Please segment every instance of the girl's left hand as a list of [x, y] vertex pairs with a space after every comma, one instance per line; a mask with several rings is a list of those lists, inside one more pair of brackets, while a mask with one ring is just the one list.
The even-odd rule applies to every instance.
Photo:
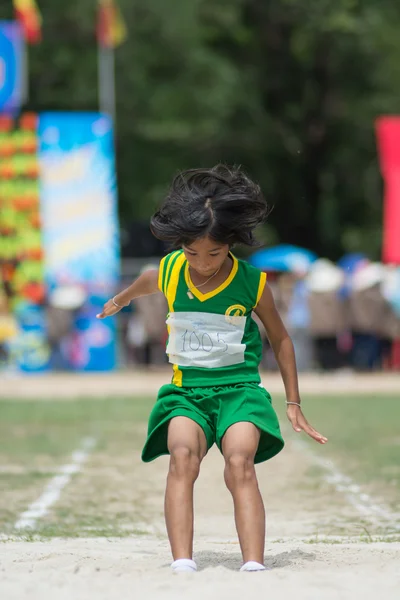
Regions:
[[303, 431], [320, 444], [324, 444], [329, 440], [321, 434], [316, 431], [308, 422], [302, 412], [300, 405], [289, 404], [287, 407], [287, 416], [292, 425], [294, 430], [297, 432]]

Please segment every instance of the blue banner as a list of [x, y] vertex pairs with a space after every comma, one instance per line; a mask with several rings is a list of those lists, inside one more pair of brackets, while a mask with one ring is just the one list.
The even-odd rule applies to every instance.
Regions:
[[40, 116], [39, 129], [40, 144], [42, 237], [45, 257], [45, 278], [50, 295], [55, 289], [73, 285], [82, 287], [87, 295], [87, 301], [75, 316], [75, 327], [69, 338], [69, 343], [63, 343], [64, 353], [72, 369], [80, 370], [110, 370], [116, 366], [115, 319], [99, 321], [95, 316], [101, 306], [114, 293], [119, 276], [119, 235], [112, 122], [109, 117], [98, 113], [45, 113]]
[[20, 26], [17, 22], [7, 21], [0, 21], [0, 112], [14, 113], [18, 111], [21, 105], [23, 89], [23, 63], [24, 43], [23, 34]]

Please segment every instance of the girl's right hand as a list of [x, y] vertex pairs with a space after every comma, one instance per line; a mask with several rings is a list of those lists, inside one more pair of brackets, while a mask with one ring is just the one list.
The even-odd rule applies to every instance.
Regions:
[[96, 318], [100, 319], [104, 319], [106, 317], [112, 316], [119, 312], [123, 307], [118, 307], [114, 304], [112, 299], [110, 299], [104, 304], [102, 312], [96, 315]]

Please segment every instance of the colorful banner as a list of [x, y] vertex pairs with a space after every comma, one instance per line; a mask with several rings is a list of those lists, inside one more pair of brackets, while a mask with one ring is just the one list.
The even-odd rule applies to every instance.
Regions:
[[383, 262], [400, 265], [400, 117], [392, 116], [378, 118], [376, 126], [377, 130], [379, 155], [382, 175], [384, 179], [384, 212], [383, 235]]
[[23, 35], [21, 27], [17, 22], [7, 21], [0, 21], [0, 113], [15, 113], [19, 110], [22, 100], [24, 82], [23, 63], [23, 57], [25, 52]]
[[119, 229], [118, 224], [112, 123], [110, 118], [96, 113], [43, 113], [40, 118], [41, 211], [43, 224], [43, 241], [45, 252], [45, 277], [50, 294], [58, 288], [69, 286], [81, 286], [87, 294], [87, 300], [81, 310], [76, 314], [75, 327], [68, 344], [64, 344], [63, 352], [72, 368], [79, 370], [112, 370], [116, 363], [115, 320], [98, 321], [95, 316], [99, 308], [113, 294], [119, 275]]
[[14, 363], [23, 371], [39, 371], [47, 369], [49, 362], [49, 351], [47, 343], [45, 321], [45, 291], [41, 234], [39, 187], [39, 166], [37, 152], [38, 143], [37, 132], [37, 115], [25, 112], [17, 122], [5, 115], [0, 116], [0, 271], [1, 275], [0, 304], [0, 315], [3, 326], [0, 341], [3, 346], [3, 362]]

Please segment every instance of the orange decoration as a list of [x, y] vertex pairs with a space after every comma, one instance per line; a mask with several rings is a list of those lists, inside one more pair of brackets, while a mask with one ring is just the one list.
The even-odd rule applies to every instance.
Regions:
[[43, 258], [43, 252], [41, 248], [32, 248], [26, 251], [26, 257], [31, 260], [38, 261], [42, 260]]
[[22, 151], [25, 153], [30, 154], [35, 154], [37, 150], [37, 143], [36, 139], [25, 139], [27, 140], [23, 140], [20, 146]]
[[29, 113], [27, 112], [22, 115], [20, 119], [20, 125], [21, 129], [31, 131], [36, 131], [37, 127], [38, 118], [36, 114], [34, 113]]
[[0, 132], [7, 132], [11, 131], [12, 126], [13, 122], [12, 118], [6, 115], [1, 115], [0, 118]]
[[45, 297], [45, 289], [43, 284], [35, 282], [30, 282], [25, 284], [22, 289], [22, 293], [25, 298], [30, 299], [33, 303], [40, 304], [44, 301]]
[[4, 164], [0, 164], [0, 176], [4, 178], [5, 179], [10, 179], [14, 177], [15, 175], [15, 170], [12, 164], [10, 163], [2, 163]]
[[4, 157], [8, 157], [12, 155], [16, 152], [16, 147], [13, 141], [9, 140], [5, 140], [1, 142], [0, 143], [0, 156]]
[[19, 276], [20, 271], [14, 267], [19, 264], [23, 272], [24, 262], [29, 261], [41, 265], [44, 255], [40, 240], [41, 221], [39, 208], [40, 202], [39, 188], [37, 180], [40, 169], [37, 153], [38, 146], [37, 131], [37, 116], [33, 113], [25, 113], [16, 121], [5, 115], [0, 115], [0, 235], [2, 239], [6, 236], [15, 235], [21, 241], [18, 245], [14, 240], [9, 249], [12, 255], [6, 263], [0, 261], [0, 275], [4, 281], [8, 280], [13, 299], [17, 302], [23, 298], [35, 304], [42, 304], [45, 298], [45, 287], [40, 273], [31, 280], [20, 281]]

